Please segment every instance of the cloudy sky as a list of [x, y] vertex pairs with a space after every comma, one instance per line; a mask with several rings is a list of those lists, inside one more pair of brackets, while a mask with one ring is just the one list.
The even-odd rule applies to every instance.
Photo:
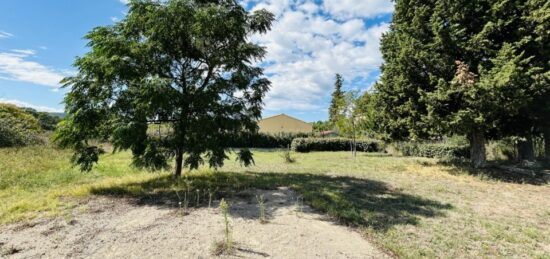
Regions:
[[[388, 28], [394, 6], [390, 0], [241, 0], [242, 4], [250, 10], [265, 8], [277, 16], [271, 33], [251, 38], [267, 47], [269, 53], [263, 63], [266, 74], [272, 81], [272, 88], [267, 97], [264, 116], [286, 113], [308, 121], [326, 119], [335, 73], [341, 73], [346, 80], [345, 89], [367, 90], [379, 76], [379, 67], [382, 61], [379, 46], [380, 37]], [[0, 102], [8, 102], [45, 111], [63, 111], [62, 99], [67, 90], [59, 88], [59, 82], [63, 77], [73, 74], [75, 70], [71, 65], [76, 57], [86, 53], [86, 41], [81, 38], [95, 26], [109, 25], [124, 17], [125, 9], [124, 0], [1, 0], [0, 5]]]

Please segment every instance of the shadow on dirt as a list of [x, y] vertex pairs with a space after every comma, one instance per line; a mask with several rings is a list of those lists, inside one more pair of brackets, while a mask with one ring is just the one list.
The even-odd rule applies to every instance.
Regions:
[[[131, 198], [137, 205], [162, 206], [177, 208], [186, 204], [190, 207], [205, 207], [221, 198], [247, 200], [251, 203], [256, 203], [255, 193], [248, 191], [252, 189], [274, 190], [280, 187], [290, 187], [297, 192], [297, 202], [302, 202], [321, 212], [325, 213], [340, 223], [351, 226], [372, 228], [377, 231], [385, 231], [395, 225], [409, 224], [416, 225], [421, 217], [438, 217], [445, 216], [445, 210], [452, 209], [452, 205], [404, 193], [383, 182], [351, 177], [337, 177], [322, 175], [286, 173], [251, 173], [214, 172], [210, 173], [191, 173], [178, 181], [169, 176], [161, 176], [152, 180], [111, 187], [95, 188], [92, 193], [99, 195], [126, 198]], [[274, 208], [268, 208], [271, 212], [279, 207], [294, 205], [291, 201], [273, 204]], [[238, 213], [232, 216], [248, 217], [243, 214]], [[255, 214], [245, 214], [255, 218]]]

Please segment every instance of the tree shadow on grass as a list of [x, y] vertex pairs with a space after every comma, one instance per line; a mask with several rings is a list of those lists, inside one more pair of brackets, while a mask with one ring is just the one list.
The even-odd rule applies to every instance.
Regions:
[[[543, 185], [548, 183], [548, 177], [542, 168], [537, 168], [525, 170], [525, 173], [521, 173], [503, 169], [502, 166], [506, 166], [515, 167], [516, 165], [509, 162], [495, 161], [488, 162], [487, 167], [480, 169], [476, 169], [472, 168], [469, 161], [464, 159], [449, 159], [445, 160], [439, 160], [435, 165], [445, 166], [443, 170], [453, 175], [460, 175], [465, 173], [469, 175], [477, 176], [483, 179], [488, 179], [505, 182], [522, 184]], [[422, 161], [418, 163], [424, 166], [434, 166], [434, 164], [428, 162]], [[518, 167], [516, 168], [520, 169], [522, 168]]]
[[[205, 173], [189, 174], [186, 179], [176, 180], [169, 176], [160, 177], [147, 181], [116, 186], [95, 188], [91, 191], [97, 195], [131, 198], [138, 205], [148, 205], [172, 207], [177, 208], [183, 192], [190, 195], [191, 205], [195, 206], [193, 193], [207, 193], [203, 190], [216, 190], [214, 199], [218, 200], [222, 198], [231, 199], [245, 190], [254, 189], [275, 189], [279, 187], [290, 187], [299, 193], [303, 198], [304, 203], [319, 211], [327, 214], [340, 223], [351, 226], [371, 228], [377, 231], [385, 231], [395, 225], [409, 224], [414, 225], [418, 223], [421, 217], [439, 217], [445, 215], [445, 210], [451, 209], [452, 205], [400, 192], [383, 182], [344, 176], [335, 177], [323, 175], [288, 173], [254, 173], [250, 172], [240, 173], [215, 172]], [[199, 206], [207, 206], [208, 202], [204, 197]], [[277, 206], [289, 206], [289, 203], [282, 203]], [[187, 187], [191, 188], [189, 192], [185, 191]], [[174, 191], [179, 189], [179, 195]]]

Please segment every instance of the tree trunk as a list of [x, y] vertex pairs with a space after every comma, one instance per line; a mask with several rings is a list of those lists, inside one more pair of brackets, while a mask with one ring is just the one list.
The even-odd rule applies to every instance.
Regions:
[[528, 161], [533, 161], [535, 160], [535, 156], [533, 143], [533, 139], [532, 135], [528, 135], [525, 140], [520, 140], [518, 143], [518, 148], [517, 146], [518, 152], [518, 160], [521, 161], [527, 160]]
[[484, 167], [486, 163], [486, 159], [485, 138], [484, 133], [478, 129], [473, 129], [470, 138], [470, 156], [472, 167], [477, 169], [480, 168]]
[[355, 129], [354, 118], [352, 118], [352, 127], [353, 141], [353, 145], [352, 150], [354, 158], [356, 157], [356, 151], [357, 153], [356, 148], [357, 145], [356, 140], [356, 136]]
[[181, 177], [183, 160], [183, 150], [179, 149], [177, 149], [176, 152], [175, 164], [176, 164], [174, 175], [176, 178], [180, 178]]
[[550, 127], [548, 127], [543, 129], [544, 145], [544, 156], [547, 161], [550, 161]]

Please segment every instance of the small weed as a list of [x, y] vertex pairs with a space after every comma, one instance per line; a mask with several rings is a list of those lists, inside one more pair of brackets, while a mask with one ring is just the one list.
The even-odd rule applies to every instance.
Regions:
[[258, 202], [259, 206], [259, 215], [260, 223], [264, 224], [268, 223], [266, 216], [265, 200], [263, 194], [261, 195], [257, 195], [256, 198]]
[[74, 216], [72, 212], [70, 211], [68, 211], [64, 213], [63, 217], [66, 223], [69, 224], [70, 224], [70, 223], [75, 221], [74, 218]]
[[302, 195], [299, 195], [296, 199], [296, 213], [298, 217], [303, 213], [303, 204], [304, 200]]
[[196, 208], [200, 207], [200, 189], [197, 189], [196, 192]]
[[180, 195], [178, 191], [175, 189], [173, 190], [175, 191], [177, 198], [178, 196], [178, 207], [179, 207], [178, 211], [180, 215], [180, 216], [184, 216], [188, 214], [187, 209], [188, 205], [187, 196], [187, 192], [184, 193], [184, 199], [182, 200]]
[[285, 163], [295, 163], [296, 161], [296, 159], [291, 156], [291, 152], [290, 148], [288, 148], [283, 152], [282, 157]]
[[211, 206], [214, 196], [216, 193], [218, 189], [219, 188], [217, 188], [213, 190], [209, 188], [208, 191], [208, 208], [211, 208]]
[[211, 190], [212, 189], [208, 189], [208, 196], [209, 194], [208, 199], [208, 208], [211, 208], [212, 198], [213, 194]]
[[213, 255], [230, 254], [232, 253], [234, 248], [232, 238], [231, 227], [229, 223], [229, 204], [222, 198], [221, 202], [220, 203], [220, 209], [224, 218], [224, 226], [225, 224], [224, 233], [224, 239], [225, 240], [214, 243], [213, 249], [212, 251]]

